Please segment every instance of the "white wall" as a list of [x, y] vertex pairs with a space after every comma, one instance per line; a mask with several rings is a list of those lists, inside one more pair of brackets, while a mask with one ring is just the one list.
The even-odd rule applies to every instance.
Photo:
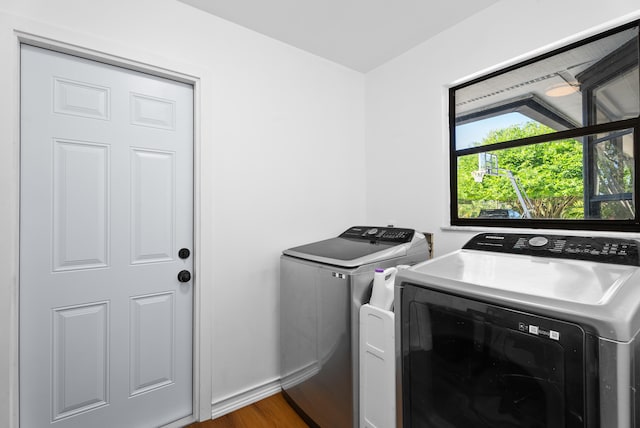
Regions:
[[9, 393], [17, 378], [11, 358], [16, 348], [11, 336], [17, 276], [17, 170], [18, 136], [15, 130], [18, 114], [10, 93], [16, 96], [17, 57], [12, 49], [14, 23], [24, 21], [47, 24], [89, 47], [102, 47], [158, 65], [192, 64], [207, 75], [201, 98], [207, 164], [203, 165], [202, 203], [211, 206], [211, 215], [200, 220], [207, 225], [203, 243], [210, 251], [210, 273], [201, 285], [211, 291], [206, 304], [212, 319], [213, 350], [211, 359], [214, 403], [278, 379], [278, 255], [284, 248], [331, 236], [356, 223], [385, 224], [389, 222], [436, 233], [436, 255], [458, 248], [471, 234], [439, 229], [448, 223], [448, 205], [446, 87], [457, 80], [567, 38], [638, 11], [637, 0], [609, 0], [604, 8], [600, 1], [505, 0], [428, 41], [365, 76], [193, 9], [174, 0], [113, 0], [109, 2], [78, 0], [2, 0], [0, 7], [0, 49], [4, 62], [0, 70], [0, 151], [0, 237], [0, 410], [0, 426], [8, 426], [13, 404]]
[[[435, 233], [434, 255], [440, 255], [458, 248], [476, 232], [440, 229], [449, 225], [449, 208], [447, 87], [477, 73], [531, 54], [568, 38], [574, 41], [578, 35], [590, 34], [629, 20], [640, 15], [640, 5], [637, 0], [613, 0], [603, 3], [598, 0], [539, 0], [525, 1], [503, 0], [367, 74], [366, 79], [367, 199], [367, 219], [370, 224], [385, 223], [393, 219], [397, 224]], [[385, 195], [392, 195], [392, 202], [381, 201]]]
[[[203, 245], [210, 249], [211, 259], [203, 261], [212, 272], [201, 285], [211, 291], [204, 307], [212, 317], [212, 351], [213, 403], [221, 402], [228, 397], [279, 380], [278, 327], [279, 255], [283, 249], [333, 235], [365, 220], [364, 83], [363, 75], [199, 11], [174, 0], [112, 0], [108, 2], [77, 0], [3, 0], [0, 4], [0, 54], [3, 58], [1, 89], [14, 94], [18, 68], [13, 29], [16, 22], [28, 28], [42, 28], [39, 23], [60, 31], [81, 46], [115, 49], [122, 54], [160, 65], [193, 64], [195, 69], [204, 70], [206, 81], [201, 97], [203, 127], [207, 128], [202, 145], [210, 161], [202, 166], [203, 188], [202, 203], [212, 206], [211, 216], [200, 219], [204, 226]], [[0, 101], [1, 151], [5, 155], [0, 162], [0, 195], [7, 204], [0, 204], [0, 256], [0, 285], [0, 426], [9, 426], [9, 384], [17, 382], [10, 358], [15, 351], [9, 332], [16, 328], [11, 324], [17, 269], [17, 220], [17, 107], [9, 96]]]

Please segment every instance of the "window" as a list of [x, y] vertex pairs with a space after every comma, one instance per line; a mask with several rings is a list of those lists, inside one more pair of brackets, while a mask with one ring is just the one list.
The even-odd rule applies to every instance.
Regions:
[[638, 21], [541, 56], [450, 89], [451, 193], [451, 224], [461, 225], [640, 231], [640, 217], [637, 210], [640, 148], [640, 91]]

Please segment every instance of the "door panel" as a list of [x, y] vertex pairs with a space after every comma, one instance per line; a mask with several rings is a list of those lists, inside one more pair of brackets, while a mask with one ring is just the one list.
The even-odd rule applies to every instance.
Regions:
[[174, 195], [175, 179], [175, 161], [173, 153], [152, 151], [134, 148], [131, 152], [131, 187], [132, 231], [131, 235], [132, 263], [146, 263], [172, 260], [175, 250], [174, 239], [175, 223], [173, 208], [176, 204]]
[[54, 140], [53, 179], [53, 245], [54, 271], [58, 271], [102, 267], [108, 266], [109, 242], [109, 154], [109, 146], [75, 141]]
[[182, 270], [192, 271], [193, 255], [185, 259], [178, 258], [178, 248], [193, 248], [193, 89], [188, 85], [30, 46], [22, 46], [21, 75], [20, 384], [20, 419], [22, 428], [49, 426], [68, 427], [160, 426], [192, 414], [192, 282], [181, 283], [176, 276]]
[[130, 335], [132, 346], [130, 351], [131, 397], [169, 384], [174, 381], [175, 351], [174, 340], [175, 322], [173, 314], [175, 297], [174, 293], [165, 293], [157, 295], [132, 297], [130, 309], [131, 329]]
[[53, 419], [57, 420], [107, 404], [108, 396], [108, 367], [109, 341], [108, 302], [99, 303], [68, 308], [62, 308], [53, 310], [52, 357], [52, 377]]

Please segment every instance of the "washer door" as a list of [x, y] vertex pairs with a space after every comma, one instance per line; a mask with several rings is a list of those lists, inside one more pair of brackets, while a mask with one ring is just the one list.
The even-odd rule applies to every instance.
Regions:
[[536, 427], [553, 428], [583, 428], [588, 426], [585, 401], [585, 373], [584, 350], [587, 335], [580, 326], [487, 304], [419, 287], [407, 285], [402, 293], [401, 306], [401, 322], [403, 421], [404, 427], [454, 428]]

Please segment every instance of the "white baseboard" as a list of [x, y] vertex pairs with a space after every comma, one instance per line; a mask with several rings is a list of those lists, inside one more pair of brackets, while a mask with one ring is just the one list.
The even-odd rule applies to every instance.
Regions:
[[246, 406], [280, 392], [281, 388], [280, 378], [276, 378], [239, 393], [228, 396], [212, 403], [212, 419], [216, 418]]

